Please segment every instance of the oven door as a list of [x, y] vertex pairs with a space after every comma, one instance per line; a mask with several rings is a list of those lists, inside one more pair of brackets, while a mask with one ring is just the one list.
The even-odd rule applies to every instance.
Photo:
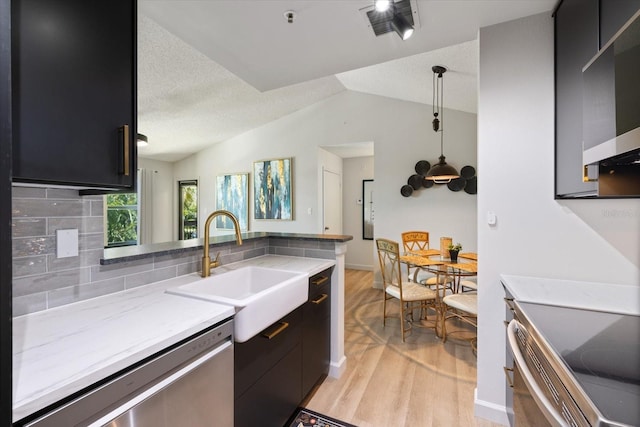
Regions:
[[[547, 373], [541, 361], [542, 357], [530, 344], [530, 338], [523, 326], [516, 319], [512, 319], [507, 329], [508, 343], [514, 359], [514, 392], [513, 396], [514, 420], [516, 426], [556, 426], [583, 425], [576, 422], [573, 416], [568, 415], [568, 410], [562, 399], [558, 395], [558, 390], [563, 391], [561, 385], [555, 385], [551, 384], [550, 378], [554, 376], [553, 372]], [[572, 422], [567, 422], [566, 417]]]
[[514, 426], [548, 427], [553, 425], [547, 421], [546, 416], [538, 406], [524, 380], [517, 363], [514, 363], [513, 370], [513, 400]]

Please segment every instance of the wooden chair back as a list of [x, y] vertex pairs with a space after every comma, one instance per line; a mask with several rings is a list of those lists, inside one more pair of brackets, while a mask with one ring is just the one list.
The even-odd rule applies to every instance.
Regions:
[[380, 265], [383, 284], [385, 291], [388, 286], [396, 286], [400, 288], [400, 295], [402, 300], [402, 282], [400, 256], [398, 243], [384, 238], [378, 238], [376, 241], [377, 249]]
[[416, 250], [424, 250], [429, 249], [429, 233], [424, 231], [410, 231], [401, 233], [404, 253], [408, 254]]

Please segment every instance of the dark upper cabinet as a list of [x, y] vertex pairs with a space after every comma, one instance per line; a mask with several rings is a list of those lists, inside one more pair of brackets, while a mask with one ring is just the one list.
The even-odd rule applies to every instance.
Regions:
[[13, 142], [13, 178], [15, 182], [69, 185], [85, 188], [134, 189], [137, 163], [136, 134], [136, 36], [137, 6], [135, 0], [23, 0], [12, 2]]
[[640, 8], [640, 0], [600, 0], [600, 49], [604, 46], [620, 29]]
[[583, 182], [582, 153], [583, 102], [582, 95], [582, 68], [598, 51], [599, 46], [598, 23], [598, 0], [564, 0], [555, 14], [555, 59], [556, 125], [555, 168], [555, 187], [556, 197], [572, 197], [576, 195], [584, 195], [595, 194], [597, 188], [595, 182]]
[[[583, 135], [584, 119], [583, 115], [584, 103], [583, 69], [599, 51], [640, 8], [640, 0], [563, 0], [555, 12], [555, 103], [556, 107], [555, 142], [555, 198], [563, 198], [599, 196], [598, 182], [584, 180], [583, 155], [583, 140], [587, 139], [587, 146], [597, 136], [592, 132], [588, 135]], [[589, 178], [597, 178], [597, 169], [589, 172]]]

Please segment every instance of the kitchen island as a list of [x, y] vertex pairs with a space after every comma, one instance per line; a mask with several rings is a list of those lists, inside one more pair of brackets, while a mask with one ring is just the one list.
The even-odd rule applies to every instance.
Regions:
[[[13, 421], [19, 421], [132, 365], [146, 358], [234, 315], [233, 307], [165, 293], [166, 289], [201, 280], [196, 272], [140, 287], [56, 308], [15, 318], [13, 324]], [[336, 264], [335, 260], [268, 255], [218, 267], [219, 273], [246, 266], [258, 266], [303, 272], [312, 275]]]

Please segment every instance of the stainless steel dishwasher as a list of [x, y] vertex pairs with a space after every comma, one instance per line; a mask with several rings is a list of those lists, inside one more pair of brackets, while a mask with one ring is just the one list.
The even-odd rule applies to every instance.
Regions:
[[169, 427], [199, 427], [206, 426], [233, 427], [233, 385], [234, 359], [232, 334], [234, 321], [230, 320], [189, 339], [178, 345], [94, 388], [38, 418], [24, 425], [41, 427], [50, 426]]

